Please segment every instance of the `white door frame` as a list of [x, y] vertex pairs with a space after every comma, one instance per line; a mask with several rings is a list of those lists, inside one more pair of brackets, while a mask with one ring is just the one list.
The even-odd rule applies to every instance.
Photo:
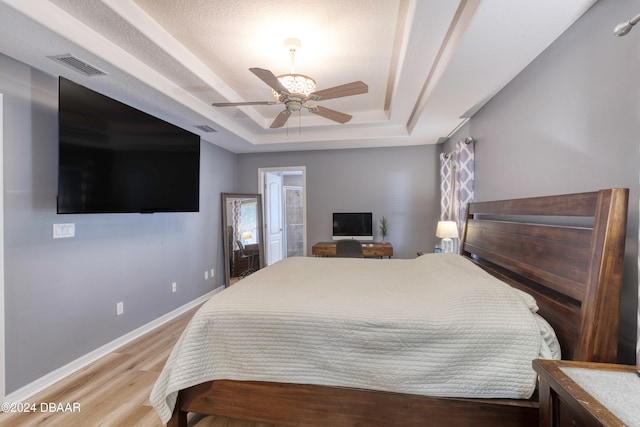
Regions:
[[4, 304], [4, 219], [3, 215], [4, 211], [4, 192], [3, 171], [4, 153], [3, 137], [4, 133], [3, 124], [3, 94], [0, 92], [0, 399], [3, 403], [6, 395], [5, 380], [5, 339]]
[[[302, 171], [302, 182], [303, 226], [303, 256], [307, 256], [307, 219], [306, 176], [306, 166], [294, 166], [292, 167], [278, 167], [258, 168], [258, 184], [259, 192], [262, 196], [264, 205], [268, 202], [265, 199], [265, 174], [271, 172]], [[268, 253], [265, 253], [265, 259], [269, 259], [267, 257]], [[262, 220], [266, 228], [266, 221]], [[265, 252], [269, 249], [265, 247]], [[266, 236], [266, 229], [264, 234]], [[263, 214], [264, 216], [264, 209]]]

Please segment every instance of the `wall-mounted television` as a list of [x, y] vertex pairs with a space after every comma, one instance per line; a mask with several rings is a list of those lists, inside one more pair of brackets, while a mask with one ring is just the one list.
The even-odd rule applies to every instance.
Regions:
[[333, 240], [352, 239], [367, 241], [373, 240], [373, 235], [372, 212], [337, 212], [333, 214]]
[[200, 152], [200, 137], [183, 129], [61, 77], [59, 81], [59, 148], [57, 213], [62, 214], [111, 213], [199, 212]]

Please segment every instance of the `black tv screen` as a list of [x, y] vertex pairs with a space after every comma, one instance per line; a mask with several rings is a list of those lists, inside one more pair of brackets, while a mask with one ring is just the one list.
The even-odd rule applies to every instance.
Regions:
[[199, 136], [131, 107], [61, 77], [59, 81], [59, 158], [57, 212], [61, 214], [84, 213], [142, 213], [165, 212], [199, 212], [200, 140]]
[[343, 213], [339, 213], [333, 213], [333, 240], [346, 239], [373, 240], [372, 212], [357, 213], [351, 212]]

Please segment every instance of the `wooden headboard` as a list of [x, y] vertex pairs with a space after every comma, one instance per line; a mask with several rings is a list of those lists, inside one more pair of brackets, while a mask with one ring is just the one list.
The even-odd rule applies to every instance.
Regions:
[[499, 201], [473, 203], [469, 205], [462, 240], [462, 253], [491, 273], [504, 281], [533, 295], [536, 299], [540, 308], [539, 312], [554, 328], [560, 342], [564, 359], [616, 363], [616, 358], [628, 198], [628, 189], [607, 189], [595, 192]]

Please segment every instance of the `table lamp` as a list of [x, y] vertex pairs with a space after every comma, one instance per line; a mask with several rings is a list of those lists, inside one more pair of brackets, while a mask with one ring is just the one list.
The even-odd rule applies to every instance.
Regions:
[[241, 238], [243, 241], [244, 242], [245, 242], [251, 239], [253, 236], [251, 232], [252, 231], [246, 231], [242, 233]]
[[442, 246], [443, 252], [453, 252], [453, 238], [458, 238], [458, 230], [457, 225], [455, 221], [439, 221], [437, 225], [436, 236], [442, 239]]

